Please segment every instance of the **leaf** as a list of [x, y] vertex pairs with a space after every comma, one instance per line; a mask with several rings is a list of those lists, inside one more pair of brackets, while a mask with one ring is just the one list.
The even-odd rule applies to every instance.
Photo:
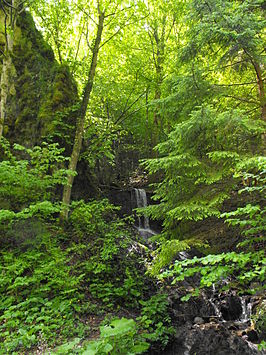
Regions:
[[131, 350], [132, 354], [141, 354], [145, 352], [149, 349], [150, 345], [149, 343], [145, 342], [139, 342], [139, 343], [134, 345], [130, 350]]
[[106, 337], [112, 337], [120, 335], [123, 335], [135, 329], [136, 325], [133, 319], [129, 319], [123, 318], [122, 319], [118, 319], [111, 322], [109, 326], [101, 326], [100, 328], [101, 336]]
[[82, 352], [82, 355], [96, 355], [98, 353], [99, 343], [100, 342], [94, 341], [92, 342], [91, 342], [86, 346], [86, 350]]

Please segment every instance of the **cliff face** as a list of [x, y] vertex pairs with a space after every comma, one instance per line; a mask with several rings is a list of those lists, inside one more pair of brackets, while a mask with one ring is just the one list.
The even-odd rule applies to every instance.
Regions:
[[[23, 12], [18, 19], [14, 39], [14, 43], [12, 79], [13, 84], [8, 96], [7, 107], [7, 117], [5, 117], [4, 136], [12, 142], [17, 142], [28, 146], [32, 146], [40, 143], [42, 139], [50, 140], [59, 142], [63, 146], [69, 149], [73, 136], [69, 137], [69, 132], [74, 132], [76, 117], [75, 111], [78, 100], [77, 86], [72, 78], [67, 66], [59, 65], [55, 59], [52, 49], [44, 40], [41, 34], [37, 29], [31, 16], [28, 12]], [[0, 39], [0, 45], [3, 50], [4, 45], [4, 36], [1, 32]], [[0, 12], [0, 22], [3, 23], [4, 14]]]

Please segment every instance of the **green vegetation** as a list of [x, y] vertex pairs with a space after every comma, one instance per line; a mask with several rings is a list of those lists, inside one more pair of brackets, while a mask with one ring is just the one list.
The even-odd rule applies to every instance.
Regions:
[[[244, 342], [250, 331], [262, 350], [265, 346], [265, 174], [266, 170], [265, 147], [266, 110], [265, 87], [265, 1], [261, 0], [156, 0], [89, 0], [35, 1], [7, 0], [0, 3], [0, 283], [0, 354], [119, 354], [162, 353], [181, 333], [183, 347], [187, 347], [184, 334], [190, 331], [193, 321], [203, 333], [202, 321], [212, 323], [210, 312], [197, 323], [196, 304], [216, 289], [222, 297], [243, 295], [253, 302], [250, 328], [244, 329], [245, 334], [232, 333]], [[144, 215], [155, 221], [161, 230], [148, 240], [142, 238], [134, 227], [136, 202], [132, 199], [134, 187], [148, 188], [154, 202], [136, 212], [140, 220]]]

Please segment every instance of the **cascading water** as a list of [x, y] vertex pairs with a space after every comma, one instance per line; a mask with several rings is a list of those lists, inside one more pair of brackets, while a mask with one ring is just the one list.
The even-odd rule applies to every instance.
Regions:
[[[146, 191], [143, 189], [138, 189], [134, 188], [137, 205], [138, 208], [145, 207], [147, 207], [147, 198]], [[139, 215], [138, 219], [139, 221], [139, 227], [144, 229], [148, 229], [150, 228], [149, 223], [149, 219], [147, 216], [143, 216], [143, 219], [144, 223], [142, 223], [142, 219]]]
[[[149, 220], [150, 219], [146, 216], [138, 216], [138, 224], [137, 228], [139, 232], [142, 237], [147, 238], [151, 236], [156, 234], [155, 232], [151, 230]], [[134, 188], [134, 194], [136, 202], [137, 208], [144, 208], [148, 206], [147, 199], [146, 191], [144, 189], [140, 189]]]
[[250, 321], [251, 316], [252, 312], [252, 303], [247, 301], [244, 297], [239, 298], [241, 299], [242, 313], [240, 319], [241, 322], [246, 322]]

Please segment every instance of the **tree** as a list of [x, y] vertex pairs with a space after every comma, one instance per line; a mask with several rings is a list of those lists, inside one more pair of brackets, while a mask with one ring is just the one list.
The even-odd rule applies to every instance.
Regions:
[[[190, 13], [189, 20], [190, 28], [188, 32], [188, 36], [189, 40], [184, 52], [183, 59], [187, 58], [194, 63], [201, 62], [201, 70], [206, 78], [210, 81], [212, 88], [219, 96], [224, 98], [225, 106], [232, 103], [236, 107], [243, 106], [249, 111], [257, 113], [259, 110], [262, 119], [266, 120], [266, 109], [265, 94], [263, 74], [265, 49], [264, 46], [263, 31], [265, 27], [265, 20], [263, 14], [263, 1], [259, 0], [252, 1], [248, 0], [240, 1], [217, 1], [211, 0], [205, 1], [193, 0], [189, 7]], [[253, 90], [257, 85], [257, 93]]]
[[160, 104], [164, 97], [164, 87], [165, 80], [172, 70], [172, 56], [174, 52], [179, 50], [179, 45], [176, 39], [177, 35], [180, 31], [179, 27], [183, 5], [181, 1], [156, 1], [150, 0], [145, 3], [144, 9], [140, 10], [147, 15], [142, 21], [140, 26], [136, 29], [138, 46], [142, 47], [144, 56], [143, 59], [144, 64], [141, 66], [146, 69], [139, 73], [146, 81], [146, 115], [152, 114], [152, 125], [150, 129], [152, 132], [151, 142], [154, 147], [161, 139], [166, 139], [166, 132], [168, 131], [167, 118], [162, 109]]
[[[64, 186], [62, 201], [67, 207], [70, 202], [72, 186], [74, 179], [74, 174], [76, 171], [77, 164], [79, 157], [81, 149], [85, 122], [87, 109], [93, 85], [97, 63], [98, 56], [102, 35], [105, 16], [105, 10], [101, 9], [99, 2], [98, 4], [98, 14], [97, 33], [95, 38], [93, 47], [92, 52], [93, 52], [91, 62], [90, 69], [88, 75], [87, 82], [84, 88], [81, 106], [79, 112], [74, 143], [71, 156], [69, 165], [69, 169], [72, 173], [68, 178], [67, 185]], [[64, 208], [61, 217], [66, 220], [68, 216], [68, 207]]]
[[[155, 185], [155, 199], [160, 202], [143, 212], [154, 218], [163, 220], [164, 228], [161, 247], [155, 268], [158, 272], [165, 265], [160, 261], [166, 256], [166, 264], [170, 262], [169, 255], [173, 257], [180, 251], [192, 246], [206, 248], [205, 241], [211, 241], [210, 235], [216, 235], [208, 229], [208, 222], [224, 230], [224, 222], [219, 220], [225, 207], [234, 208], [235, 204], [242, 206], [245, 202], [236, 196], [236, 191], [247, 184], [238, 173], [242, 164], [253, 159], [260, 161], [263, 153], [265, 124], [264, 108], [265, 102], [262, 75], [264, 51], [262, 33], [264, 28], [261, 1], [200, 1], [194, 0], [188, 3], [187, 11], [188, 15], [184, 22], [188, 29], [182, 40], [184, 45], [177, 55], [177, 68], [169, 80], [169, 96], [163, 100], [167, 107], [165, 115], [171, 113], [178, 123], [165, 142], [159, 144], [156, 148], [159, 153], [159, 158], [144, 161], [144, 165], [151, 173], [161, 177], [161, 181]], [[249, 173], [260, 176], [254, 163]], [[222, 240], [226, 243], [226, 236]]]
[[[149, 37], [152, 50], [152, 55], [155, 72], [154, 85], [154, 100], [161, 100], [162, 91], [161, 87], [165, 77], [166, 67], [165, 69], [166, 54], [166, 46], [176, 21], [175, 15], [173, 7], [171, 7], [163, 2], [159, 4], [156, 1], [155, 5], [152, 1], [148, 1], [148, 9], [151, 14], [148, 19], [146, 26]], [[154, 123], [158, 130], [160, 125], [162, 130], [163, 124], [160, 115], [155, 108], [154, 115]]]
[[91, 45], [88, 45], [92, 51], [91, 61], [86, 83], [83, 90], [82, 99], [79, 111], [74, 143], [68, 169], [71, 173], [68, 178], [68, 182], [64, 187], [62, 201], [65, 207], [63, 209], [61, 215], [61, 219], [64, 220], [68, 218], [68, 212], [71, 196], [71, 192], [77, 165], [82, 145], [87, 110], [93, 86], [98, 59], [99, 50], [117, 34], [121, 31], [121, 28], [117, 22], [117, 27], [113, 33], [106, 39], [102, 42], [102, 38], [105, 20], [111, 17], [109, 24], [114, 21], [116, 15], [120, 14], [131, 8], [133, 6], [131, 5], [119, 8], [119, 4], [121, 7], [121, 2], [114, 3], [113, 1], [103, 1], [97, 0], [97, 10], [98, 18], [97, 23], [94, 19], [93, 21], [96, 26], [96, 35]]

